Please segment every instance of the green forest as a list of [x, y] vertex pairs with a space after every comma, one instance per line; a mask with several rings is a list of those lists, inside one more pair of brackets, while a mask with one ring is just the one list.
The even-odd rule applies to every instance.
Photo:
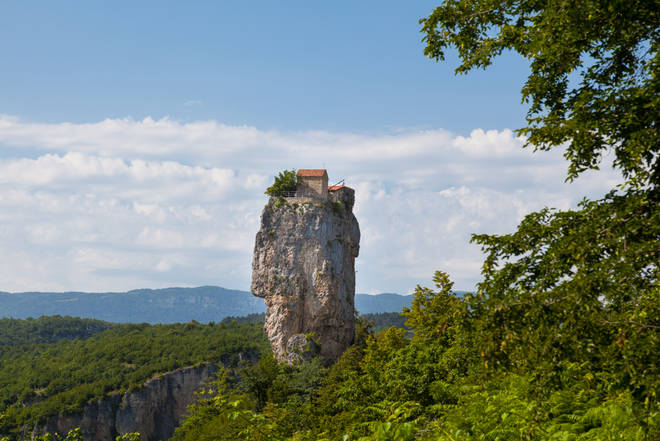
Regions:
[[[475, 234], [471, 241], [483, 249], [482, 279], [474, 293], [455, 295], [449, 275], [437, 270], [431, 287], [417, 286], [411, 306], [401, 312], [407, 328], [383, 326], [377, 333], [366, 319], [358, 317], [354, 344], [330, 367], [316, 359], [294, 366], [278, 365], [270, 353], [258, 317], [229, 320], [223, 324], [137, 325], [89, 325], [99, 333], [48, 332], [33, 340], [22, 331], [28, 324], [2, 322], [26, 343], [0, 347], [0, 433], [15, 433], [23, 423], [59, 410], [74, 411], [87, 401], [113, 390], [134, 389], [153, 374], [205, 361], [226, 360], [218, 380], [203, 391], [172, 439], [176, 441], [235, 440], [328, 440], [403, 441], [616, 440], [655, 441], [660, 439], [660, 140], [657, 132], [660, 113], [660, 14], [655, 0], [569, 2], [564, 0], [531, 1], [448, 0], [420, 21], [426, 56], [441, 62], [449, 49], [458, 51], [458, 74], [489, 67], [501, 53], [515, 52], [529, 62], [529, 75], [522, 87], [522, 101], [529, 105], [526, 126], [516, 131], [535, 152], [563, 148], [569, 182], [609, 164], [603, 158], [612, 157], [612, 166], [621, 173], [622, 182], [597, 200], [584, 200], [572, 210], [545, 209], [528, 214], [510, 235]], [[231, 361], [239, 351], [257, 351], [262, 355], [254, 365], [238, 367]]]
[[455, 296], [449, 276], [440, 270], [434, 274], [434, 287], [417, 287], [411, 307], [402, 311], [413, 337], [408, 338], [404, 329], [390, 328], [372, 335], [361, 321], [353, 344], [334, 365], [325, 368], [317, 360], [293, 367], [279, 366], [268, 356], [240, 377], [225, 376], [207, 393], [173, 436], [175, 440], [448, 440], [660, 440], [660, 343], [660, 158], [658, 128], [660, 101], [660, 17], [656, 0], [566, 2], [562, 0], [531, 1], [447, 0], [420, 21], [426, 56], [441, 62], [449, 49], [458, 53], [457, 75], [489, 67], [500, 54], [515, 52], [528, 62], [529, 74], [521, 90], [522, 102], [528, 104], [527, 125], [516, 131], [539, 156], [546, 150], [561, 149], [567, 162], [567, 181], [573, 181], [587, 171], [612, 166], [621, 173], [622, 182], [598, 200], [583, 200], [576, 208], [563, 211], [547, 208], [527, 215], [513, 233], [500, 235], [475, 234], [471, 240], [483, 249], [482, 279], [474, 293]]
[[261, 323], [201, 324], [194, 322], [166, 325], [130, 324], [114, 325], [99, 321], [56, 316], [24, 320], [0, 319], [0, 333], [3, 343], [0, 347], [0, 436], [20, 433], [24, 425], [30, 427], [43, 418], [61, 412], [75, 412], [90, 400], [101, 398], [111, 392], [121, 392], [137, 389], [152, 376], [180, 368], [209, 362], [232, 366], [236, 365], [240, 353], [256, 359], [268, 346]]
[[118, 325], [99, 320], [57, 316], [43, 316], [36, 319], [30, 318], [25, 320], [6, 318], [0, 318], [0, 347], [46, 343], [55, 343], [64, 339], [86, 339], [98, 333]]
[[[378, 332], [391, 327], [408, 329], [405, 325], [406, 319], [400, 313], [394, 312], [384, 312], [380, 313], [375, 313], [359, 314], [360, 318], [369, 323], [369, 330], [373, 332]], [[252, 314], [240, 317], [228, 317], [223, 319], [221, 323], [264, 323], [265, 319], [265, 313], [259, 314]]]
[[[634, 324], [623, 329], [623, 317], [607, 305], [568, 305], [568, 299], [549, 306], [546, 299], [521, 305], [520, 298], [489, 297], [478, 293], [459, 298], [451, 294], [452, 284], [444, 273], [436, 272], [434, 289], [418, 287], [412, 307], [403, 312], [415, 335], [407, 339], [404, 329], [390, 328], [373, 335], [363, 319], [356, 330], [356, 343], [333, 365], [325, 368], [317, 359], [294, 367], [278, 365], [272, 357], [264, 357], [254, 366], [245, 369], [239, 377], [227, 375], [210, 388], [174, 435], [173, 440], [419, 440], [654, 440], [660, 437], [658, 354], [657, 333], [641, 330]], [[613, 327], [606, 318], [618, 322]]]
[[[218, 324], [212, 323], [205, 325], [194, 322], [165, 325], [131, 324], [116, 324], [97, 320], [58, 316], [45, 316], [35, 319], [0, 319], [0, 436], [15, 436], [38, 421], [61, 412], [76, 412], [91, 400], [102, 398], [110, 393], [139, 389], [144, 382], [156, 375], [180, 368], [209, 362], [222, 364], [234, 376], [255, 375], [259, 372], [251, 368], [238, 370], [238, 353], [243, 354], [244, 358], [258, 360], [263, 353], [268, 354], [265, 359], [271, 361], [269, 348], [263, 329], [264, 314], [254, 314], [244, 317], [228, 317]], [[376, 319], [379, 328], [400, 325], [402, 317], [396, 313], [366, 315]], [[70, 435], [72, 440], [78, 436], [77, 432]]]

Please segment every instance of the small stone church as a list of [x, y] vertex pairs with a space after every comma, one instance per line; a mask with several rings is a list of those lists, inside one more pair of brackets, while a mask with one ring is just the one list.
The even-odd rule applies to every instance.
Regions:
[[339, 199], [339, 194], [347, 191], [354, 192], [344, 185], [342, 180], [339, 184], [328, 186], [328, 175], [326, 169], [300, 169], [297, 171], [298, 183], [296, 193], [297, 198], [308, 198], [320, 200], [331, 200], [335, 201]]
[[355, 198], [353, 189], [344, 185], [343, 180], [337, 184], [328, 186], [328, 175], [326, 169], [300, 169], [297, 171], [298, 183], [295, 196], [288, 198], [291, 202], [303, 202], [313, 200], [320, 201], [341, 202], [350, 212], [354, 204]]
[[328, 189], [328, 175], [326, 169], [301, 169], [297, 170], [298, 184], [296, 191], [298, 196], [305, 196], [323, 199], [327, 199]]

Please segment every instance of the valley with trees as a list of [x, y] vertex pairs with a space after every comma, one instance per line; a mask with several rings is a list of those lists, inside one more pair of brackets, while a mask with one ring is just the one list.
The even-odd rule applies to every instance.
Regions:
[[[474, 292], [457, 294], [448, 272], [435, 271], [432, 286], [416, 286], [410, 306], [404, 307], [399, 320], [380, 316], [356, 318], [353, 343], [334, 364], [316, 358], [291, 365], [277, 363], [268, 345], [259, 315], [206, 325], [195, 322], [168, 325], [122, 324], [58, 317], [24, 321], [4, 319], [0, 325], [12, 338], [0, 338], [0, 439], [27, 440], [34, 421], [59, 412], [76, 412], [87, 402], [117, 391], [137, 389], [153, 375], [205, 362], [217, 362], [220, 367], [216, 379], [206, 386], [170, 440], [178, 441], [249, 440], [277, 441], [546, 440], [570, 441], [609, 440], [652, 441], [660, 439], [660, 139], [657, 132], [660, 113], [660, 15], [656, 1], [447, 0], [420, 22], [428, 57], [442, 62], [450, 49], [459, 52], [457, 75], [488, 67], [503, 53], [516, 53], [529, 62], [529, 75], [522, 87], [522, 101], [528, 104], [527, 125], [517, 132], [540, 157], [546, 150], [563, 149], [569, 182], [610, 165], [621, 173], [623, 182], [598, 199], [585, 199], [574, 209], [545, 208], [528, 214], [510, 234], [474, 234], [471, 241], [483, 249], [482, 279]], [[241, 363], [238, 353], [255, 353], [254, 363]]]
[[[112, 395], [141, 389], [146, 381], [155, 376], [181, 368], [209, 363], [232, 367], [238, 366], [240, 358], [258, 359], [260, 354], [267, 353], [268, 346], [260, 323], [202, 324], [195, 322], [165, 325], [133, 324], [111, 324], [98, 321], [56, 316], [25, 320], [0, 319], [0, 335], [10, 337], [0, 343], [0, 436], [8, 436], [12, 439], [22, 439], [36, 424], [60, 413], [69, 414], [80, 412], [87, 403]], [[23, 336], [26, 329], [30, 330], [30, 336]]]
[[417, 287], [411, 307], [403, 312], [414, 335], [407, 340], [403, 330], [391, 328], [374, 335], [364, 335], [329, 369], [311, 363], [288, 369], [263, 358], [255, 368], [257, 380], [233, 388], [220, 378], [213, 393], [196, 406], [173, 439], [357, 440], [651, 440], [660, 439], [660, 339], [660, 161], [658, 127], [660, 97], [659, 52], [660, 17], [655, 1], [603, 2], [448, 0], [421, 21], [427, 56], [443, 61], [447, 48], [457, 49], [460, 60], [458, 75], [489, 66], [503, 52], [512, 51], [529, 60], [530, 73], [522, 89], [522, 100], [530, 105], [526, 126], [518, 131], [535, 151], [564, 148], [569, 182], [586, 171], [608, 166], [604, 158], [611, 153], [613, 166], [622, 173], [625, 182], [598, 200], [584, 200], [576, 209], [561, 211], [548, 208], [527, 215], [513, 234], [472, 236], [486, 254], [478, 290], [461, 298], [451, 294], [452, 283], [442, 271], [435, 272], [434, 288]]

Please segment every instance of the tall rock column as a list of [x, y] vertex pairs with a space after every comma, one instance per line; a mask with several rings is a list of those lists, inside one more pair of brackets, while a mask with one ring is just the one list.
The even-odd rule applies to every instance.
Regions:
[[278, 360], [291, 363], [310, 358], [318, 352], [326, 362], [336, 360], [352, 342], [354, 334], [355, 259], [358, 255], [360, 234], [358, 222], [353, 214], [354, 191], [346, 186], [331, 194], [328, 200], [303, 200], [295, 198], [271, 198], [261, 214], [261, 226], [256, 236], [251, 289], [254, 295], [264, 298], [267, 308], [265, 329]]

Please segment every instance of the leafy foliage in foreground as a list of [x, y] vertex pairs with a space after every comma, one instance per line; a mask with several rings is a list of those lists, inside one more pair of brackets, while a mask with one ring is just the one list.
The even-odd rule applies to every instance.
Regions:
[[517, 130], [535, 150], [547, 150], [568, 145], [565, 156], [568, 160], [568, 177], [573, 179], [586, 170], [596, 169], [609, 150], [614, 152], [614, 164], [632, 185], [641, 187], [660, 184], [660, 158], [658, 154], [658, 111], [660, 104], [660, 16], [656, 0], [587, 0], [576, 2], [561, 0], [447, 0], [422, 21], [426, 56], [444, 61], [446, 48], [456, 48], [461, 62], [456, 73], [466, 73], [476, 68], [487, 68], [502, 52], [515, 52], [529, 61], [530, 72], [521, 92], [523, 102], [530, 104], [527, 116], [528, 127]]
[[[100, 398], [114, 391], [121, 392], [138, 388], [152, 376], [179, 368], [207, 362], [221, 362], [226, 365], [237, 365], [239, 353], [256, 355], [268, 346], [261, 324], [204, 325], [194, 322], [184, 324], [166, 325], [116, 325], [85, 340], [63, 340], [49, 344], [28, 344], [3, 347], [0, 353], [0, 435], [16, 434], [24, 424], [31, 428], [37, 420], [61, 412], [75, 412], [90, 400]], [[44, 318], [43, 324], [50, 322]]]
[[[569, 181], [589, 169], [597, 169], [607, 151], [614, 152], [614, 164], [626, 182], [599, 200], [582, 202], [576, 209], [563, 212], [547, 209], [528, 215], [513, 234], [472, 236], [486, 254], [477, 293], [456, 297], [446, 273], [436, 272], [434, 289], [418, 287], [412, 305], [404, 311], [414, 336], [406, 339], [405, 330], [390, 328], [351, 347], [320, 381], [311, 381], [319, 371], [305, 364], [292, 369], [265, 362], [249, 387], [219, 388], [198, 405], [176, 436], [177, 441], [204, 439], [311, 440], [565, 440], [659, 440], [660, 436], [660, 245], [660, 145], [657, 131], [660, 102], [660, 18], [656, 1], [447, 0], [422, 21], [427, 56], [443, 60], [445, 48], [456, 47], [461, 63], [457, 72], [486, 67], [504, 51], [513, 51], [530, 60], [530, 73], [522, 91], [523, 102], [529, 102], [528, 126], [519, 130], [535, 150], [566, 147]], [[300, 376], [311, 389], [299, 393]]]
[[[31, 438], [31, 441], [84, 441], [81, 429], [77, 428], [69, 431], [66, 436], [62, 437], [57, 434], [50, 434], [50, 433], [34, 437]], [[115, 438], [115, 441], [140, 441], [142, 436], [138, 433], [125, 433], [127, 434], [120, 435]], [[0, 441], [9, 441], [9, 438], [3, 437], [5, 438], [0, 438]]]
[[[360, 339], [331, 367], [325, 367], [317, 360], [294, 367], [278, 365], [272, 357], [263, 357], [257, 365], [246, 369], [237, 377], [222, 378], [191, 410], [191, 415], [175, 433], [174, 441], [238, 439], [255, 440], [537, 440], [652, 440], [660, 438], [660, 407], [657, 395], [660, 385], [657, 363], [660, 346], [657, 337], [657, 303], [642, 311], [636, 306], [624, 314], [621, 302], [601, 302], [597, 311], [585, 315], [580, 298], [561, 300], [563, 315], [548, 313], [543, 306], [526, 305], [522, 314], [517, 313], [520, 301], [477, 293], [458, 297], [452, 294], [452, 284], [444, 273], [435, 272], [435, 289], [418, 287], [411, 307], [404, 312], [415, 335], [408, 339], [403, 329], [392, 328]], [[654, 317], [643, 330], [626, 318], [645, 313]], [[643, 339], [644, 347], [621, 339], [621, 335]], [[482, 286], [493, 287], [489, 278]]]
[[660, 156], [657, 127], [660, 98], [659, 46], [660, 18], [655, 0], [570, 2], [562, 0], [448, 0], [423, 21], [428, 56], [442, 60], [445, 47], [457, 47], [461, 61], [459, 72], [489, 65], [502, 51], [513, 50], [531, 61], [531, 73], [523, 89], [523, 101], [531, 103], [527, 127], [520, 130], [535, 149], [546, 150], [567, 144], [568, 178], [573, 179], [587, 169], [597, 169], [605, 152], [614, 151], [614, 166], [622, 172], [626, 184], [597, 201], [584, 201], [577, 209], [561, 212], [546, 209], [527, 216], [512, 235], [477, 235], [472, 238], [486, 251], [482, 281], [476, 294], [455, 297], [447, 274], [436, 272], [434, 289], [418, 287], [411, 307], [404, 311], [415, 336], [406, 339], [405, 330], [392, 328], [365, 338], [365, 323], [358, 323], [356, 343], [329, 369], [314, 361], [295, 367], [278, 366], [271, 357], [208, 390], [173, 438], [178, 441], [229, 439], [270, 440], [554, 440], [660, 440], [659, 372], [660, 292]]

